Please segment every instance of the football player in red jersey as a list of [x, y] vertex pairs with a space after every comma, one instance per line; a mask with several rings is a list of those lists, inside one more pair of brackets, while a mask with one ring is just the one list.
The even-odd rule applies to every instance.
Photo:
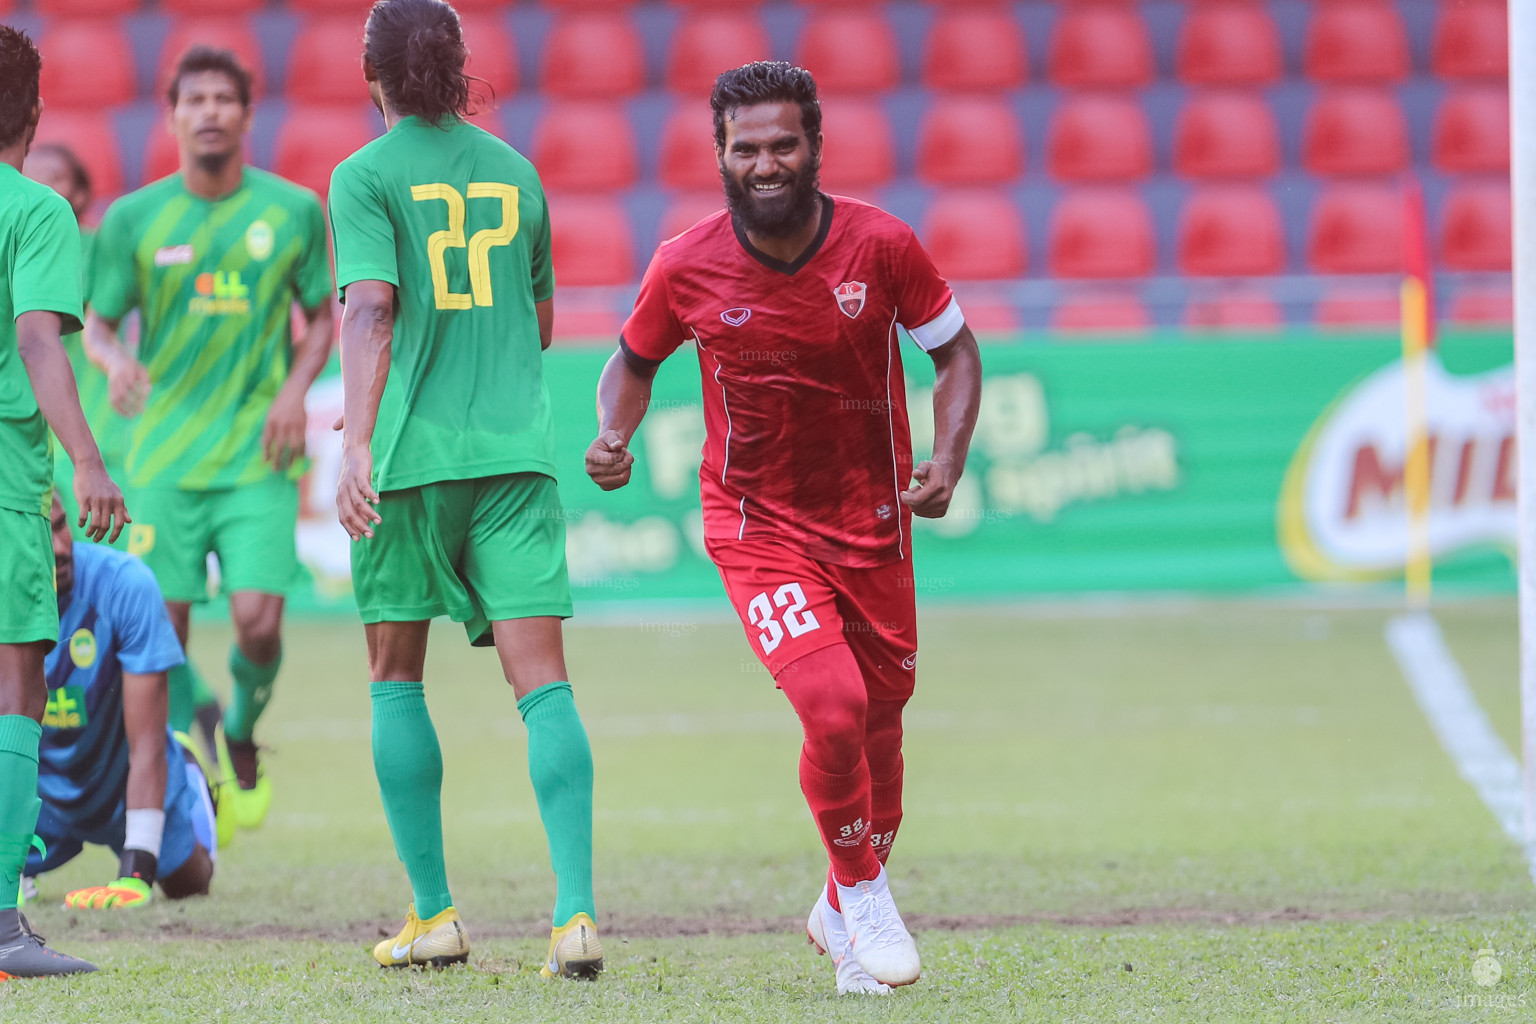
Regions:
[[[798, 776], [831, 861], [830, 877], [807, 922], [811, 941], [836, 962], [838, 991], [882, 992], [918, 980], [920, 959], [890, 895], [884, 866], [902, 816], [902, 710], [913, 690], [917, 649], [910, 516], [943, 517], [964, 465], [979, 406], [981, 375], [979, 349], [950, 290], [908, 225], [873, 206], [820, 192], [821, 116], [812, 75], [785, 62], [757, 62], [721, 74], [711, 97], [717, 153], [728, 207], [660, 246], [646, 272], [636, 304], [598, 386], [600, 432], [586, 454], [587, 473], [605, 490], [628, 483], [634, 458], [627, 447], [645, 413], [657, 365], [685, 341], [694, 341], [703, 371], [707, 436], [700, 476], [706, 545], [754, 649], [799, 714], [805, 736]], [[934, 457], [913, 465], [897, 327], [900, 323], [936, 363]]]

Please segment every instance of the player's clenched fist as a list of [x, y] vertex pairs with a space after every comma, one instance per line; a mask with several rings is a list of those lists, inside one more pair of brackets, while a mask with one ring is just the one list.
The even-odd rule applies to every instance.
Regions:
[[101, 461], [97, 460], [75, 466], [74, 489], [79, 515], [77, 526], [82, 527], [93, 541], [100, 541], [105, 537], [110, 544], [117, 540], [124, 526], [131, 521], [127, 513], [123, 496], [119, 488], [111, 479]]
[[619, 488], [629, 483], [634, 456], [628, 449], [628, 442], [618, 431], [608, 430], [601, 433], [590, 445], [585, 457], [585, 468], [589, 477], [605, 491]]
[[900, 494], [900, 500], [912, 510], [913, 514], [926, 518], [939, 518], [945, 515], [953, 495], [953, 485], [945, 466], [934, 461], [924, 460], [915, 466], [912, 473], [913, 485]]

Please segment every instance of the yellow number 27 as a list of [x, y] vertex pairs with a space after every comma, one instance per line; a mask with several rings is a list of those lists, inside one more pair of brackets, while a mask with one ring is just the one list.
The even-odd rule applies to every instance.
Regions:
[[[516, 236], [519, 227], [518, 188], [512, 185], [492, 182], [471, 182], [463, 195], [450, 184], [438, 183], [411, 186], [411, 196], [414, 201], [442, 200], [447, 206], [448, 228], [431, 233], [428, 239], [427, 254], [430, 267], [436, 308], [455, 310], [493, 306], [493, 296], [490, 272], [490, 249], [507, 244]], [[471, 199], [500, 199], [502, 207], [502, 221], [499, 226], [478, 231], [465, 240], [466, 198]], [[471, 290], [470, 294], [452, 292], [449, 287], [445, 251], [450, 248], [466, 248]]]

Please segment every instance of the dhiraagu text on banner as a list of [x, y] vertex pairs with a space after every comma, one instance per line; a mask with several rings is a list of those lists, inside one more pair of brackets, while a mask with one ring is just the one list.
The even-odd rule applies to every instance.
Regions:
[[[1403, 378], [1397, 338], [1298, 335], [1272, 339], [1199, 341], [1177, 336], [1135, 342], [983, 344], [985, 383], [982, 409], [966, 474], [944, 521], [918, 521], [914, 541], [917, 593], [922, 600], [991, 600], [1095, 592], [1255, 592], [1388, 582], [1402, 578], [1407, 538], [1402, 480], [1405, 443]], [[703, 434], [698, 367], [692, 360], [670, 360], [656, 378], [653, 402], [633, 446], [638, 460], [631, 485], [603, 494], [583, 473], [582, 456], [596, 429], [592, 392], [609, 349], [600, 347], [548, 351], [543, 362], [556, 417], [559, 481], [577, 606], [640, 600], [711, 600], [720, 597], [719, 576], [702, 551], [697, 477]], [[1428, 401], [1432, 460], [1431, 539], [1437, 585], [1456, 589], [1511, 590], [1516, 513], [1512, 340], [1505, 334], [1448, 336], [1431, 358]], [[333, 507], [340, 438], [328, 429], [342, 406], [339, 377], [318, 383], [310, 396], [312, 470], [305, 484], [299, 551], [314, 577], [313, 594], [295, 594], [298, 607], [350, 607], [347, 539], [335, 521]], [[921, 459], [931, 443], [931, 363], [910, 346], [904, 354], [916, 452]], [[871, 401], [870, 415], [886, 416], [884, 401]]]

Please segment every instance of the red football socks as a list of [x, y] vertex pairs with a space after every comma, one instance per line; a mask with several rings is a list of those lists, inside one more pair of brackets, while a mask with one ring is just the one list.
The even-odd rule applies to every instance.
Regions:
[[902, 740], [902, 712], [906, 701], [870, 700], [868, 704], [865, 749], [866, 758], [872, 777], [871, 803], [872, 829], [872, 846], [882, 864], [887, 861], [902, 818], [902, 793], [904, 768], [901, 750]]

